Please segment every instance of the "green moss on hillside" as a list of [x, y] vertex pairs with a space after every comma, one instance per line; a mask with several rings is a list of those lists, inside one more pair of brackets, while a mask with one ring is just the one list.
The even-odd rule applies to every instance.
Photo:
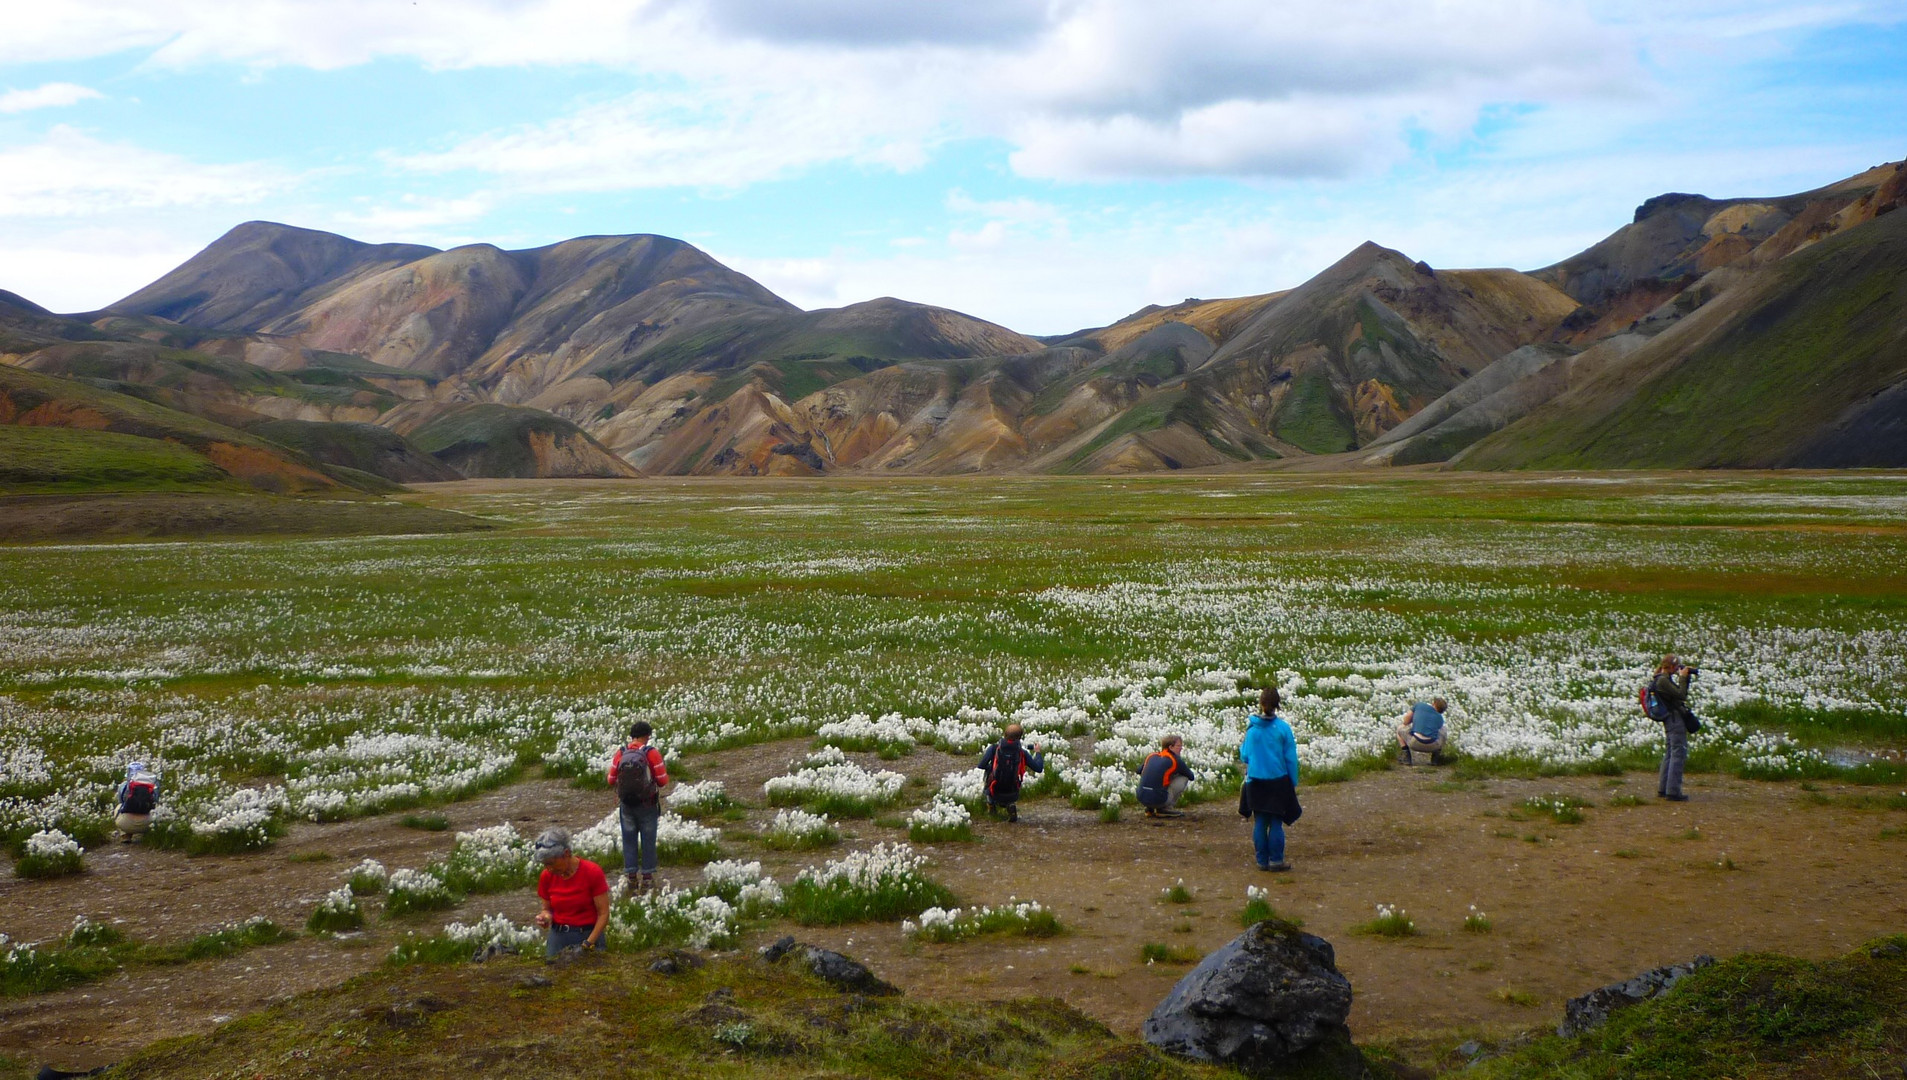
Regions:
[[[976, 1080], [1183, 1080], [1232, 1074], [1172, 1062], [1057, 1001], [1043, 999], [951, 1004], [843, 994], [805, 975], [751, 961], [715, 961], [703, 969], [669, 977], [648, 971], [649, 956], [594, 956], [569, 969], [549, 969], [532, 959], [473, 965], [415, 965], [371, 973], [335, 989], [308, 994], [198, 1036], [157, 1043], [122, 1064], [114, 1075], [146, 1078], [232, 1076], [397, 1078], [645, 1075], [733, 1080], [812, 1077], [935, 1078], [956, 1074]], [[549, 985], [528, 985], [534, 975], [547, 977]]]
[[1484, 468], [1752, 467], [1778, 465], [1840, 416], [1848, 407], [1907, 375], [1907, 214], [1894, 214], [1837, 235], [1779, 265], [1779, 279], [1761, 301], [1706, 344], [1634, 387], [1610, 387], [1610, 393], [1628, 392], [1624, 401], [1578, 402], [1574, 409], [1544, 411], [1479, 444], [1464, 464]]
[[1307, 370], [1295, 378], [1273, 417], [1272, 428], [1277, 437], [1311, 453], [1337, 453], [1356, 447], [1355, 426], [1326, 375], [1317, 370]]
[[1767, 953], [1744, 954], [1690, 975], [1665, 997], [1616, 1013], [1605, 1026], [1576, 1038], [1549, 1037], [1466, 1071], [1464, 1075], [1493, 1080], [1538, 1076], [1586, 1080], [1751, 1080], [1780, 1077], [1859, 1078], [1899, 1075], [1907, 1050], [1907, 934], [1873, 943], [1839, 958], [1815, 962]]
[[0, 425], [0, 489], [11, 493], [101, 491], [213, 490], [243, 489], [231, 476], [200, 455], [172, 442], [104, 431]]

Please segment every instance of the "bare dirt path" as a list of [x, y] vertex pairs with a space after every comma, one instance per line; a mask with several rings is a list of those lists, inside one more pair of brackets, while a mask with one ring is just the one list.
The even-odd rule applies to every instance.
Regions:
[[[914, 995], [950, 997], [1059, 996], [1123, 1031], [1132, 1031], [1186, 968], [1139, 960], [1146, 941], [1207, 951], [1233, 937], [1248, 885], [1269, 887], [1278, 910], [1332, 941], [1357, 994], [1351, 1025], [1360, 1038], [1407, 1038], [1428, 1029], [1498, 1032], [1553, 1022], [1565, 997], [1665, 962], [1758, 949], [1825, 957], [1878, 934], [1907, 931], [1907, 840], [1880, 834], [1907, 831], [1907, 814], [1854, 805], [1872, 790], [1823, 785], [1820, 792], [1707, 775], [1692, 778], [1690, 803], [1610, 806], [1613, 795], [1653, 795], [1652, 775], [1452, 783], [1448, 770], [1398, 770], [1302, 791], [1307, 815], [1291, 832], [1292, 874], [1260, 874], [1251, 863], [1248, 831], [1228, 805], [1200, 805], [1184, 820], [1151, 824], [1135, 816], [1111, 826], [1053, 799], [1029, 803], [1018, 825], [980, 821], [978, 843], [934, 846], [935, 874], [970, 903], [1030, 897], [1055, 908], [1072, 932], [1055, 940], [988, 940], [954, 946], [912, 946], [889, 924], [795, 931], [804, 939], [854, 953]], [[267, 853], [201, 860], [135, 848], [93, 852], [83, 878], [0, 884], [0, 929], [24, 941], [58, 936], [79, 912], [120, 923], [133, 936], [168, 941], [258, 913], [298, 928], [314, 902], [364, 856], [413, 867], [447, 851], [452, 836], [405, 829], [392, 817], [300, 828]], [[378, 924], [358, 939], [299, 941], [187, 967], [138, 970], [71, 991], [0, 1002], [0, 1053], [73, 1065], [102, 1064], [157, 1038], [194, 1031], [288, 995], [333, 984], [380, 961], [397, 932], [433, 924]], [[550, 823], [588, 825], [608, 809], [607, 795], [538, 779], [442, 810], [457, 829], [509, 821], [528, 834]], [[788, 742], [702, 756], [689, 764], [699, 778], [725, 779], [733, 794], [758, 804], [761, 783], [806, 749]], [[726, 856], [761, 860], [784, 882], [805, 863], [905, 833], [867, 821], [845, 823], [846, 844], [828, 853], [765, 852], [745, 837], [769, 812], [757, 808], [746, 822], [724, 822]], [[926, 750], [885, 766], [917, 777], [904, 806], [925, 801], [939, 775], [964, 761]], [[1519, 800], [1558, 791], [1593, 802], [1582, 825], [1563, 825], [1517, 810]], [[1400, 941], [1353, 933], [1381, 902], [1406, 908], [1423, 933]], [[526, 920], [536, 905], [525, 890], [474, 899], [439, 920], [501, 911]], [[1180, 878], [1196, 893], [1191, 905], [1163, 904], [1159, 893]], [[1471, 904], [1490, 915], [1492, 933], [1460, 930]], [[698, 875], [681, 867], [664, 873], [687, 885]], [[294, 861], [327, 851], [330, 861]]]

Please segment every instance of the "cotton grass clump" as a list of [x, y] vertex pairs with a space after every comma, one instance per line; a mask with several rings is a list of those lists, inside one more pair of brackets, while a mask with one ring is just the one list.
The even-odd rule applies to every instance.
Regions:
[[764, 792], [770, 804], [776, 806], [798, 806], [813, 812], [842, 817], [867, 817], [898, 800], [906, 778], [897, 772], [868, 770], [852, 763], [837, 749], [828, 747], [796, 765], [792, 773], [772, 778], [764, 784]]
[[901, 925], [902, 935], [922, 942], [951, 943], [991, 934], [1049, 937], [1062, 933], [1064, 929], [1054, 912], [1034, 901], [1020, 901], [1010, 898], [1006, 905], [948, 909], [934, 907], [921, 912], [918, 922], [904, 920]]
[[802, 925], [835, 925], [849, 922], [890, 920], [918, 914], [931, 906], [950, 907], [956, 902], [950, 891], [921, 872], [928, 860], [905, 844], [881, 844], [867, 851], [854, 853], [802, 871], [786, 890], [788, 915]]

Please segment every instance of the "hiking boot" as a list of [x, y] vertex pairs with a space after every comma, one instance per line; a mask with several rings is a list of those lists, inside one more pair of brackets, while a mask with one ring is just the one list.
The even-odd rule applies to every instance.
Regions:
[[1017, 807], [1014, 805], [1009, 805], [1006, 809], [1008, 823], [1017, 823]]
[[1440, 766], [1444, 764], [1444, 759], [1442, 751], [1433, 751], [1431, 757], [1431, 764], [1434, 766]]
[[1155, 808], [1147, 807], [1144, 812], [1144, 816], [1149, 819], [1155, 819], [1161, 817], [1160, 812]]
[[1183, 818], [1184, 812], [1173, 809], [1166, 809], [1157, 811], [1157, 816], [1164, 818]]
[[1403, 765], [1408, 766], [1413, 766], [1414, 764], [1412, 753], [1408, 747], [1400, 748], [1400, 760]]
[[1663, 796], [1667, 801], [1676, 802], [1686, 802], [1690, 800], [1686, 794], [1676, 793]]
[[1261, 868], [1271, 872], [1288, 872], [1291, 868], [1289, 863], [1284, 861], [1278, 861]]
[[640, 892], [646, 894], [655, 891], [657, 886], [656, 881], [655, 874], [650, 872], [645, 872], [641, 874], [639, 885]]
[[626, 872], [623, 876], [623, 882], [625, 894], [630, 896], [639, 895], [641, 891], [641, 878], [638, 872]]

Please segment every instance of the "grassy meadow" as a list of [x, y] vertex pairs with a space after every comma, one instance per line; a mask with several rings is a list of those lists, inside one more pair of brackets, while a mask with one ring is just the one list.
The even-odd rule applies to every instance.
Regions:
[[920, 742], [968, 752], [1011, 717], [1059, 746], [1049, 791], [1091, 800], [1119, 798], [1114, 782], [1166, 731], [1182, 732], [1206, 793], [1222, 789], [1252, 688], [1276, 682], [1299, 738], [1307, 783], [1386, 766], [1392, 726], [1413, 700], [1447, 696], [1460, 770], [1549, 773], [1653, 768], [1661, 730], [1638, 714], [1634, 693], [1651, 661], [1671, 647], [1701, 667], [1694, 705], [1711, 723], [1697, 740], [1692, 765], [1770, 779], [1832, 775], [1895, 783], [1907, 724], [1907, 476], [1895, 474], [1450, 475], [1316, 476], [1258, 473], [1195, 477], [473, 483], [429, 490], [415, 500], [487, 517], [509, 527], [473, 535], [0, 547], [0, 832], [15, 846], [52, 827], [91, 843], [103, 834], [110, 786], [135, 757], [160, 771], [167, 806], [154, 839], [199, 852], [266, 845], [289, 818], [324, 820], [444, 803], [539, 769], [572, 776], [597, 769], [630, 719], [649, 718], [675, 754], [794, 734], [897, 754]]

